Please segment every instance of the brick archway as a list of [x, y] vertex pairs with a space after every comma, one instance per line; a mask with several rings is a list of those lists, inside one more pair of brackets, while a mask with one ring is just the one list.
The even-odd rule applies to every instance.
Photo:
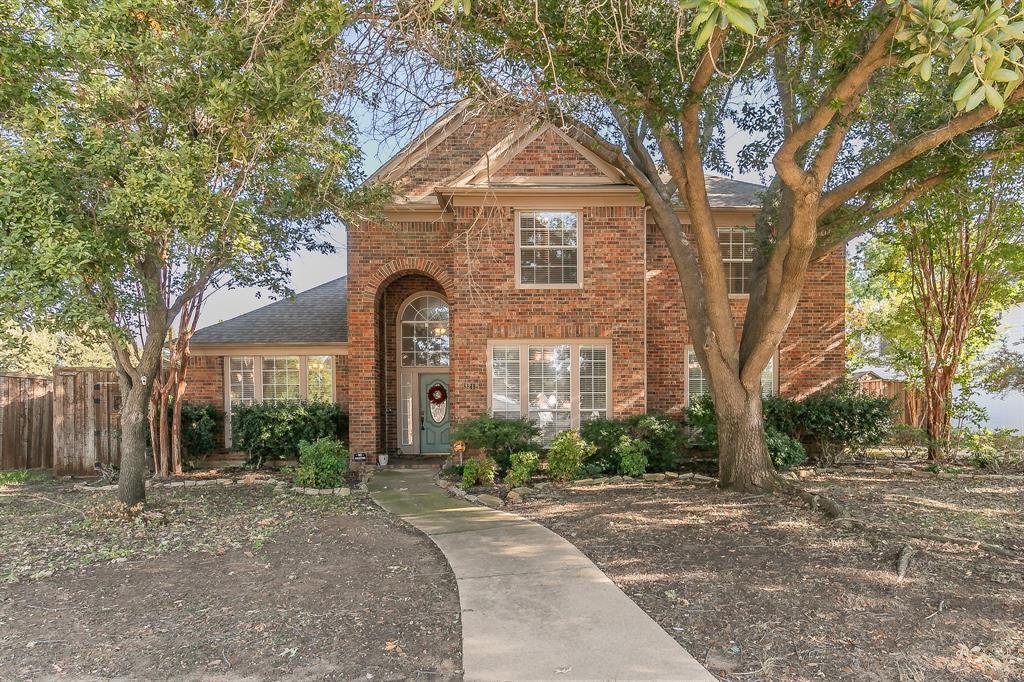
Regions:
[[371, 296], [375, 302], [380, 295], [382, 291], [393, 281], [405, 275], [420, 274], [434, 279], [443, 290], [450, 302], [454, 288], [454, 283], [451, 276], [445, 269], [428, 259], [417, 257], [404, 257], [389, 262], [379, 268], [368, 278], [366, 286], [363, 290], [364, 295]]

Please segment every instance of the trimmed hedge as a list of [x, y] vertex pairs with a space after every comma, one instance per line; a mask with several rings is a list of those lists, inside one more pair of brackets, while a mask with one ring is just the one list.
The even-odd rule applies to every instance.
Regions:
[[530, 451], [536, 448], [536, 440], [540, 432], [536, 425], [524, 419], [508, 419], [496, 418], [486, 413], [478, 417], [460, 421], [455, 427], [451, 436], [453, 441], [459, 440], [464, 441], [470, 449], [481, 449], [496, 462], [501, 472], [507, 471], [511, 455], [517, 452]]
[[622, 472], [621, 457], [617, 451], [623, 435], [646, 444], [646, 471], [671, 471], [676, 469], [681, 453], [687, 445], [682, 424], [676, 420], [664, 414], [653, 412], [620, 420], [606, 419], [595, 419], [584, 422], [581, 426], [580, 432], [584, 439], [595, 447], [595, 454], [586, 461], [587, 472], [611, 474]]
[[214, 451], [217, 445], [217, 436], [224, 417], [224, 413], [213, 405], [192, 403], [184, 400], [181, 404], [181, 420], [182, 456], [183, 464], [189, 468], [194, 467], [198, 460], [204, 456]]
[[232, 438], [234, 447], [247, 453], [249, 463], [259, 466], [265, 461], [277, 459], [292, 459], [298, 456], [300, 441], [313, 442], [324, 437], [345, 442], [348, 436], [348, 415], [338, 404], [323, 402], [283, 402], [279, 403], [258, 403], [235, 407], [232, 416]]

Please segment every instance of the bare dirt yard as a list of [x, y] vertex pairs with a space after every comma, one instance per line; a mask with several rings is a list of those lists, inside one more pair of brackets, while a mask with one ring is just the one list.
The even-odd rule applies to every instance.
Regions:
[[[929, 478], [867, 473], [831, 473], [801, 482], [806, 489], [826, 493], [850, 507], [856, 516], [886, 530], [867, 531], [829, 520], [788, 497], [744, 495], [719, 491], [712, 484], [688, 482], [643, 483], [637, 482], [550, 489], [514, 506], [513, 510], [547, 526], [577, 545], [655, 620], [722, 680], [865, 680], [869, 681], [1024, 680], [1024, 481], [1020, 478]], [[1005, 552], [906, 537], [901, 534], [970, 537]], [[897, 577], [897, 560], [905, 544], [914, 549], [904, 579]]]
[[275, 492], [270, 485], [234, 485], [152, 490], [145, 514], [128, 519], [113, 506], [111, 494], [79, 491], [67, 483], [35, 482], [0, 487], [0, 679], [210, 679], [215, 680], [458, 679], [461, 666], [461, 631], [455, 579], [441, 553], [426, 537], [385, 513], [364, 497], [316, 497]]

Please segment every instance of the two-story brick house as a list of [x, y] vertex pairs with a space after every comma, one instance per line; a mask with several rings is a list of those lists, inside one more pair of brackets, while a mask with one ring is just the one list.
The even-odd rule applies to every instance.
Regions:
[[[702, 371], [691, 350], [679, 280], [663, 241], [648, 215], [641, 195], [619, 173], [551, 124], [478, 114], [465, 102], [445, 115], [385, 165], [370, 180], [392, 183], [396, 195], [381, 219], [348, 226], [348, 276], [196, 332], [189, 398], [224, 405], [255, 400], [330, 399], [348, 405], [352, 452], [366, 452], [371, 463], [379, 452], [423, 454], [449, 451], [449, 423], [484, 413], [533, 419], [548, 437], [594, 416], [620, 417], [652, 410], [680, 413], [691, 396], [706, 390]], [[810, 270], [800, 306], [763, 380], [765, 391], [802, 396], [838, 379], [844, 371], [844, 254], [840, 249]], [[745, 310], [752, 227], [759, 208], [758, 185], [710, 176], [708, 186], [732, 289], [738, 328]]]

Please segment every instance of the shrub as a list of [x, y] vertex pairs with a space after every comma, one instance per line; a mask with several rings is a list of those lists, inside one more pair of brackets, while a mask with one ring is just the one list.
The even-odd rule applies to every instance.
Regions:
[[893, 402], [890, 398], [869, 396], [857, 393], [852, 383], [844, 382], [835, 387], [816, 393], [801, 401], [796, 436], [816, 444], [818, 448], [818, 459], [824, 464], [835, 464], [846, 450], [859, 451], [864, 448], [881, 444], [889, 430], [893, 415]]
[[715, 418], [713, 401], [709, 395], [701, 395], [691, 400], [685, 414], [686, 422], [690, 430], [688, 444], [692, 447], [711, 453], [717, 453], [718, 448], [717, 429]]
[[777, 470], [783, 471], [804, 463], [807, 459], [807, 454], [802, 444], [797, 440], [784, 433], [773, 428], [768, 428], [765, 433], [766, 445], [770, 457]]
[[615, 473], [619, 467], [619, 462], [615, 450], [621, 437], [628, 434], [629, 430], [625, 422], [619, 420], [603, 419], [593, 419], [585, 422], [581, 425], [580, 434], [583, 439], [594, 447], [594, 454], [585, 461], [583, 473], [593, 476], [604, 473]]
[[548, 475], [552, 480], [562, 482], [571, 480], [577, 477], [583, 464], [584, 460], [595, 453], [595, 448], [586, 442], [577, 431], [567, 430], [557, 435], [552, 442], [548, 452]]
[[526, 451], [514, 453], [510, 456], [510, 464], [508, 472], [505, 477], [505, 483], [512, 487], [518, 487], [527, 484], [535, 473], [539, 464], [539, 456], [536, 452]]
[[927, 446], [928, 440], [927, 433], [921, 428], [905, 424], [895, 424], [890, 429], [886, 441], [890, 446], [900, 449], [905, 458], [909, 458], [913, 457], [919, 449]]
[[503, 419], [484, 414], [478, 417], [459, 422], [452, 433], [452, 440], [463, 440], [469, 448], [482, 448], [487, 455], [495, 460], [502, 470], [508, 469], [509, 457], [516, 452], [530, 450], [540, 430], [532, 423], [524, 419]]
[[216, 438], [219, 424], [224, 414], [213, 405], [199, 404], [183, 401], [181, 405], [181, 430], [182, 456], [183, 462], [187, 467], [192, 468], [200, 458], [212, 452], [216, 447]]
[[247, 453], [250, 464], [259, 465], [269, 459], [289, 459], [298, 456], [298, 443], [303, 440], [310, 442], [323, 438], [341, 439], [347, 436], [347, 416], [338, 404], [320, 402], [302, 403], [257, 403], [235, 407], [232, 417], [232, 438], [234, 447]]
[[677, 466], [681, 450], [686, 443], [681, 424], [664, 413], [650, 413], [631, 417], [625, 420], [630, 434], [633, 438], [644, 442], [647, 446], [648, 469], [658, 471], [673, 471]]
[[484, 485], [488, 486], [493, 485], [497, 466], [495, 461], [489, 457], [485, 457], [482, 459], [471, 459], [466, 461], [463, 466], [462, 473], [462, 479], [460, 487], [465, 490], [477, 485]]
[[339, 487], [347, 470], [349, 454], [347, 450], [339, 440], [332, 438], [320, 438], [311, 443], [305, 440], [300, 441], [298, 445], [299, 459], [299, 464], [295, 471], [294, 480], [295, 484], [302, 487], [323, 488], [332, 488]]
[[628, 435], [622, 435], [614, 451], [618, 460], [618, 473], [627, 476], [640, 476], [647, 470], [649, 445], [644, 441], [632, 437]]

